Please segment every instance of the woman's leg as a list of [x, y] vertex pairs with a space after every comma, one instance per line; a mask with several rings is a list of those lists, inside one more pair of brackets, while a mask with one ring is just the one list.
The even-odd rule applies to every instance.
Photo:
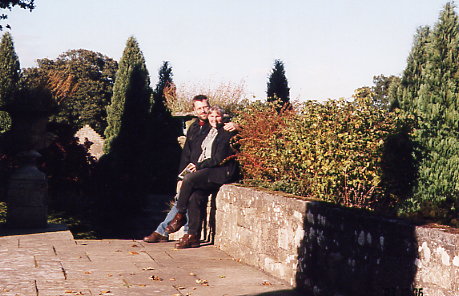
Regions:
[[[194, 192], [198, 190], [203, 191], [210, 191], [214, 189], [220, 185], [213, 183], [209, 182], [209, 175], [212, 171], [209, 169], [203, 169], [190, 174], [186, 175], [183, 181], [180, 189], [179, 196], [177, 203], [177, 208], [178, 212], [174, 218], [169, 224], [166, 228], [167, 233], [172, 233], [177, 231], [184, 225], [186, 221], [185, 214], [187, 210], [190, 198]], [[188, 217], [189, 221], [194, 221], [191, 223], [199, 223], [200, 219], [200, 215], [193, 212], [193, 217], [188, 211]]]
[[180, 213], [184, 213], [187, 211], [188, 203], [193, 191], [198, 190], [202, 190], [207, 191], [215, 189], [218, 185], [214, 183], [209, 183], [209, 174], [213, 171], [210, 169], [203, 169], [192, 173], [185, 176], [181, 186], [177, 203], [177, 208]]

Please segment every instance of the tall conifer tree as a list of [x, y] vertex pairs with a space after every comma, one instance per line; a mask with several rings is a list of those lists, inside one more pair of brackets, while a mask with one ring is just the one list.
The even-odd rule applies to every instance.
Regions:
[[[20, 77], [20, 64], [14, 48], [13, 40], [11, 34], [7, 32], [3, 34], [0, 45], [0, 108], [12, 102], [14, 95], [17, 90]], [[0, 111], [0, 133], [1, 133], [9, 129], [11, 122], [9, 114], [4, 111]]]
[[121, 59], [119, 65], [113, 89], [113, 94], [111, 102], [107, 109], [107, 122], [108, 126], [105, 130], [106, 143], [104, 147], [105, 153], [124, 153], [134, 154], [138, 153], [142, 142], [145, 138], [148, 115], [150, 107], [150, 99], [152, 92], [150, 86], [150, 80], [148, 72], [146, 68], [144, 56], [139, 47], [138, 43], [134, 37], [129, 37]]
[[179, 163], [181, 149], [177, 141], [177, 137], [182, 135], [182, 130], [180, 121], [176, 118], [174, 118], [166, 106], [166, 100], [164, 94], [164, 89], [173, 83], [172, 76], [173, 76], [172, 69], [168, 61], [164, 61], [159, 71], [159, 80], [153, 93], [154, 102], [151, 110], [147, 143], [151, 153], [149, 153], [145, 161], [147, 162], [150, 169], [151, 174], [149, 178], [152, 192], [161, 193], [169, 193], [175, 190], [177, 171]]
[[172, 76], [173, 78], [172, 68], [170, 66], [168, 61], [164, 61], [163, 64], [159, 70], [159, 80], [153, 93], [153, 97], [152, 116], [161, 118], [167, 112], [166, 103], [165, 99], [164, 92], [165, 87], [173, 83]]
[[288, 83], [287, 79], [285, 75], [284, 63], [280, 60], [275, 60], [274, 65], [267, 84], [267, 96], [268, 102], [274, 101], [280, 99], [284, 105], [290, 101], [290, 88], [288, 87]]
[[[438, 21], [429, 36], [427, 42], [420, 49], [419, 62], [412, 61], [411, 66], [408, 70], [414, 73], [412, 81], [405, 80], [403, 105], [407, 111], [412, 111], [416, 119], [416, 127], [412, 137], [417, 147], [418, 167], [418, 179], [413, 198], [408, 201], [411, 209], [416, 210], [423, 209], [430, 214], [442, 219], [457, 214], [459, 197], [459, 99], [459, 37], [458, 18], [452, 3], [447, 3], [441, 13]], [[421, 70], [420, 81], [418, 77], [420, 68]], [[425, 56], [421, 53], [425, 50]]]
[[116, 75], [111, 102], [107, 109], [107, 127], [105, 131], [106, 142], [104, 148], [105, 155], [99, 161], [97, 174], [98, 182], [103, 189], [98, 195], [102, 202], [101, 207], [106, 211], [104, 219], [116, 228], [119, 233], [133, 227], [128, 223], [133, 221], [135, 215], [139, 212], [145, 198], [149, 169], [146, 160], [148, 156], [147, 137], [148, 119], [152, 92], [150, 86], [150, 80], [143, 55], [135, 38], [130, 36], [123, 52]]
[[431, 29], [427, 26], [423, 26], [418, 29], [414, 38], [413, 46], [407, 60], [407, 66], [404, 70], [400, 84], [400, 90], [397, 94], [397, 100], [396, 104], [402, 109], [413, 113], [417, 104], [418, 93], [422, 82], [422, 74], [427, 62], [428, 54], [428, 45], [431, 41], [430, 34]]

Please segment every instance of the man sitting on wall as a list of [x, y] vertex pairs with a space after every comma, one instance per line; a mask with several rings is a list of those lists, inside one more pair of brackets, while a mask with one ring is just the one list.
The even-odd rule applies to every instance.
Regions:
[[[201, 144], [207, 135], [210, 129], [210, 126], [208, 122], [208, 112], [210, 108], [209, 102], [207, 97], [203, 95], [197, 95], [192, 99], [193, 105], [193, 111], [197, 118], [190, 126], [187, 132], [185, 144], [181, 156], [179, 168], [179, 172], [182, 172], [189, 163], [196, 163], [202, 152]], [[165, 229], [178, 212], [175, 203], [162, 223], [148, 236], [144, 237], [143, 241], [150, 243], [167, 242], [169, 233]], [[211, 191], [201, 190], [195, 190], [192, 194], [193, 199], [202, 200], [211, 194]], [[224, 124], [224, 129], [231, 132], [237, 130], [237, 125], [231, 122]], [[182, 182], [180, 179], [177, 184], [177, 192], [178, 192]], [[185, 232], [187, 232], [187, 225], [185, 225]]]
[[[188, 233], [183, 236], [176, 245], [176, 248], [182, 248], [199, 247], [200, 241], [201, 207], [207, 199], [207, 196], [201, 199], [197, 199], [193, 192], [198, 191], [211, 192], [219, 189], [221, 185], [235, 181], [238, 170], [238, 166], [235, 160], [235, 154], [231, 146], [230, 141], [235, 133], [224, 130], [222, 121], [224, 112], [220, 107], [214, 106], [209, 109], [208, 120], [211, 128], [201, 145], [202, 152], [196, 163], [190, 163], [190, 170], [184, 177], [182, 182], [176, 207], [178, 212], [174, 218], [166, 228], [167, 232], [172, 233], [178, 230], [188, 221], [189, 226]], [[186, 217], [188, 213], [188, 220]]]

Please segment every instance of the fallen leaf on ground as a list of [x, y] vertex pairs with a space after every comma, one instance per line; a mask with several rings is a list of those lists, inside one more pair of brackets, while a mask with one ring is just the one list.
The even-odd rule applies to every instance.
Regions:
[[186, 287], [180, 286], [176, 288], [180, 290], [186, 289]]
[[144, 284], [138, 284], [139, 287], [146, 287], [146, 285]]
[[134, 255], [138, 255], [139, 253], [134, 251], [130, 251], [129, 254]]
[[220, 275], [219, 278], [226, 278], [226, 276], [224, 275]]
[[88, 274], [92, 274], [92, 272], [90, 271], [86, 271], [83, 273]]
[[168, 280], [172, 281], [176, 281], [176, 279], [175, 278], [171, 278]]
[[111, 291], [109, 290], [104, 290], [100, 292], [99, 295], [111, 293]]
[[157, 281], [162, 281], [163, 279], [158, 276], [154, 275], [153, 275], [149, 277], [149, 279]]
[[151, 267], [144, 267], [146, 268], [142, 268], [142, 270], [155, 270], [155, 268]]
[[199, 279], [195, 281], [196, 283], [204, 286], [208, 286], [209, 285], [207, 280], [203, 279]]
[[263, 281], [262, 285], [267, 286], [271, 286], [272, 284], [268, 281]]
[[195, 276], [197, 274], [190, 272], [189, 275], [191, 276]]
[[130, 246], [132, 247], [138, 247], [138, 245], [134, 244], [132, 245]]
[[74, 293], [74, 291], [70, 290], [65, 290], [65, 293]]

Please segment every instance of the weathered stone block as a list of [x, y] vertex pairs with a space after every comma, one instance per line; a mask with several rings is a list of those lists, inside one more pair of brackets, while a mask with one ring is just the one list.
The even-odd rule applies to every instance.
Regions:
[[38, 228], [46, 226], [47, 222], [47, 184], [46, 175], [34, 166], [29, 164], [19, 168], [14, 172], [10, 178], [7, 195], [7, 223], [9, 227], [16, 228]]

